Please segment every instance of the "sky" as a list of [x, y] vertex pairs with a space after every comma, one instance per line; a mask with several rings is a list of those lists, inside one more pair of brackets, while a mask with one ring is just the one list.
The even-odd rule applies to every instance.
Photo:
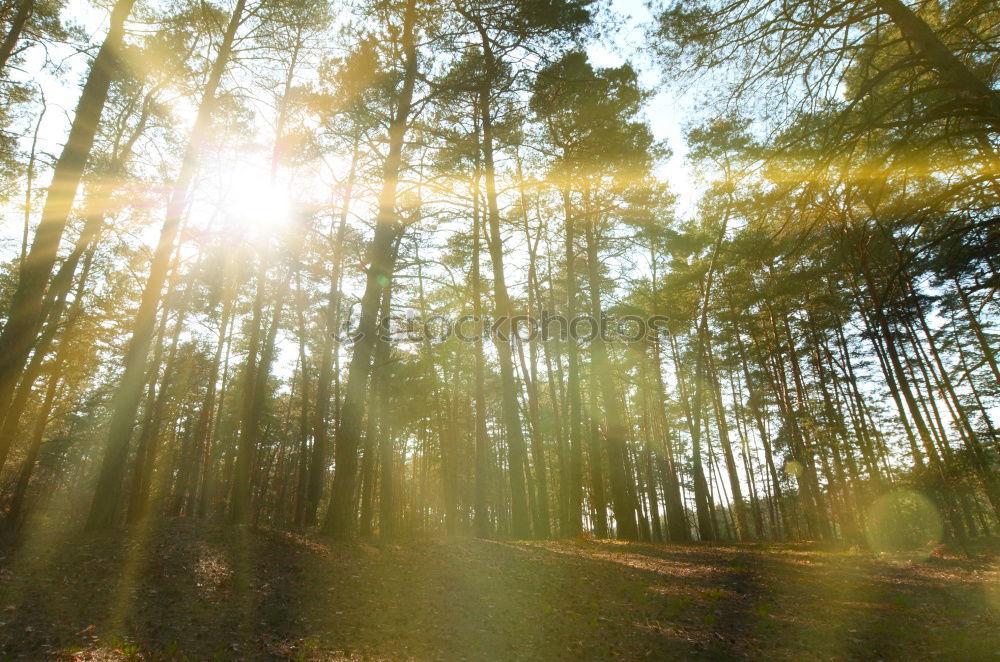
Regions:
[[591, 60], [597, 66], [618, 66], [627, 60], [638, 72], [642, 85], [653, 93], [646, 107], [646, 118], [655, 137], [666, 142], [672, 151], [671, 157], [660, 167], [659, 174], [668, 182], [678, 197], [678, 212], [684, 216], [690, 216], [700, 195], [700, 188], [686, 160], [687, 148], [683, 135], [685, 119], [693, 105], [690, 93], [665, 85], [651, 54], [643, 47], [646, 42], [645, 31], [654, 18], [643, 0], [611, 0], [610, 13], [623, 24], [608, 42], [590, 43], [586, 49]]
[[[643, 49], [646, 29], [653, 17], [642, 0], [611, 0], [608, 14], [621, 26], [601, 41], [588, 43], [587, 53], [596, 66], [617, 66], [628, 60], [639, 73], [641, 83], [653, 93], [646, 108], [646, 118], [655, 137], [669, 145], [671, 156], [659, 167], [658, 174], [667, 180], [678, 197], [678, 212], [683, 216], [690, 216], [701, 191], [685, 160], [687, 150], [683, 137], [683, 120], [691, 106], [690, 96], [665, 86], [655, 64]], [[54, 47], [48, 50], [49, 59], [60, 64], [58, 71], [42, 70], [43, 49], [32, 48], [24, 62], [22, 79], [29, 80], [43, 92], [47, 108], [39, 126], [36, 150], [39, 162], [52, 163], [59, 153], [74, 111], [79, 91], [79, 82], [85, 74], [88, 63], [86, 57], [67, 48]], [[6, 206], [3, 215], [5, 221], [0, 228], [0, 256], [14, 256], [20, 248], [23, 225], [23, 199], [15, 199]], [[94, 7], [88, 0], [69, 0], [65, 14], [97, 42], [107, 23], [108, 12]], [[30, 150], [36, 117], [23, 127], [27, 131], [21, 145], [26, 153]], [[35, 184], [45, 186], [46, 170]]]

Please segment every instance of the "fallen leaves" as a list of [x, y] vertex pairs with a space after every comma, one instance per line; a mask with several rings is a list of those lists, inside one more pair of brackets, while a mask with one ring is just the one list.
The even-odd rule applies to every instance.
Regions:
[[[145, 538], [142, 545], [126, 533], [54, 550], [46, 563], [23, 564], [0, 580], [4, 619], [0, 627], [0, 657], [82, 659], [245, 659], [258, 657], [302, 660], [525, 659], [747, 657], [793, 658], [896, 657], [909, 653], [962, 657], [999, 648], [1000, 612], [988, 587], [999, 577], [995, 560], [935, 559], [915, 562], [791, 545], [652, 545], [590, 540], [507, 543], [466, 539], [410, 541], [389, 545], [333, 544], [289, 534], [206, 527], [174, 520]], [[127, 566], [135, 580], [115, 592]], [[107, 619], [112, 612], [125, 615], [113, 628]]]

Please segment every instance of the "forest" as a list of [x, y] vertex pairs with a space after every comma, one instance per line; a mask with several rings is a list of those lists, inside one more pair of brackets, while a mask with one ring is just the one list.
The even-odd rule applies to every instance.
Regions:
[[[973, 659], [1000, 651], [1000, 272], [1000, 7], [987, 0], [206, 0], [0, 0], [0, 655], [16, 659], [719, 659], [894, 659], [922, 651]], [[945, 624], [931, 632], [912, 629], [928, 618]]]

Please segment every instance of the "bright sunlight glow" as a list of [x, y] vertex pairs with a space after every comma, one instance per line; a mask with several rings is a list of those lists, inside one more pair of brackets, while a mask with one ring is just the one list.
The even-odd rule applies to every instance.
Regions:
[[286, 185], [278, 181], [264, 169], [248, 165], [236, 167], [229, 176], [222, 192], [225, 224], [229, 227], [257, 235], [268, 235], [280, 230], [293, 218], [294, 204]]

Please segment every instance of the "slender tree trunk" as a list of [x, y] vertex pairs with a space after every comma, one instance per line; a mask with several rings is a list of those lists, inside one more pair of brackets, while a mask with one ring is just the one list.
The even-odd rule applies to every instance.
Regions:
[[[171, 344], [159, 386], [146, 414], [147, 419], [140, 437], [132, 479], [126, 521], [131, 524], [143, 519], [148, 515], [151, 488], [160, 444], [160, 430], [167, 417], [168, 405], [176, 371], [177, 349], [185, 315], [181, 311], [175, 320]], [[158, 370], [159, 360], [154, 360], [150, 372], [155, 376]], [[154, 379], [150, 379], [150, 392], [152, 393]], [[166, 310], [161, 328], [166, 326]], [[158, 346], [163, 342], [161, 329], [161, 339], [157, 341]], [[156, 354], [160, 353], [158, 348]]]
[[[569, 524], [568, 535], [577, 535], [582, 532], [583, 450], [582, 427], [582, 406], [580, 386], [581, 378], [579, 368], [579, 347], [575, 338], [567, 333], [566, 342], [567, 364], [567, 374], [568, 426], [570, 453], [568, 488], [569, 507], [568, 512]], [[565, 227], [566, 293], [566, 318], [573, 321], [577, 310], [576, 256], [574, 247], [575, 223], [568, 189], [562, 189]]]
[[335, 380], [339, 381], [339, 375], [333, 375], [334, 362], [333, 357], [335, 349], [339, 349], [341, 284], [345, 251], [344, 247], [349, 209], [352, 198], [359, 158], [359, 141], [356, 137], [354, 143], [351, 164], [342, 202], [334, 244], [333, 272], [331, 278], [326, 315], [326, 334], [324, 338], [318, 381], [316, 410], [313, 421], [314, 437], [312, 452], [310, 457], [304, 519], [304, 526], [314, 526], [317, 522], [317, 510], [322, 497], [327, 468], [329, 437], [330, 383]]
[[[289, 461], [289, 465], [295, 464], [298, 470], [294, 472], [295, 479], [294, 497], [292, 501], [292, 521], [296, 529], [303, 530], [305, 523], [305, 502], [308, 483], [309, 446], [308, 440], [314, 425], [309, 414], [310, 398], [310, 378], [306, 350], [308, 340], [305, 318], [307, 304], [307, 295], [303, 288], [301, 275], [302, 269], [296, 271], [296, 311], [299, 340], [298, 360], [300, 367], [301, 388], [300, 399], [298, 451], [295, 455], [295, 462]], [[284, 490], [285, 483], [281, 485]], [[288, 481], [292, 480], [290, 475]]]
[[[638, 540], [638, 530], [636, 522], [636, 507], [628, 486], [625, 466], [626, 438], [624, 423], [619, 409], [609, 363], [606, 345], [602, 335], [603, 329], [597, 329], [590, 343], [592, 372], [599, 385], [607, 424], [605, 439], [612, 496], [612, 505], [615, 517], [618, 537], [627, 540]], [[597, 245], [593, 222], [588, 222], [585, 228], [588, 262], [588, 280], [590, 292], [592, 318], [600, 325], [604, 320], [600, 297], [600, 278]]]
[[933, 29], [901, 0], [876, 0], [876, 4], [897, 26], [905, 38], [939, 75], [946, 84], [950, 86], [969, 101], [981, 115], [987, 124], [1000, 127], [1000, 96], [972, 71], [942, 42]]
[[112, 402], [112, 418], [95, 494], [87, 521], [87, 529], [95, 529], [110, 526], [114, 522], [130, 439], [145, 377], [147, 356], [152, 339], [160, 297], [167, 275], [175, 242], [187, 204], [189, 190], [194, 177], [201, 142], [207, 134], [216, 104], [216, 95], [230, 56], [237, 29], [241, 21], [245, 0], [237, 0], [207, 82], [167, 209], [166, 217], [152, 261], [149, 274], [133, 324], [133, 332], [126, 352], [124, 372], [115, 391]]
[[734, 454], [732, 448], [727, 419], [722, 396], [721, 387], [714, 361], [713, 345], [710, 339], [706, 339], [705, 348], [708, 373], [714, 401], [714, 409], [731, 491], [732, 495], [737, 535], [741, 541], [747, 540], [753, 537], [746, 514], [746, 507], [744, 501]]
[[195, 442], [200, 451], [199, 463], [201, 480], [193, 483], [189, 488], [190, 494], [186, 511], [189, 515], [198, 510], [198, 515], [203, 517], [205, 513], [205, 500], [198, 501], [197, 496], [200, 490], [202, 495], [206, 495], [211, 479], [212, 440], [215, 428], [212, 424], [216, 400], [218, 375], [221, 364], [228, 329], [231, 321], [234, 302], [233, 294], [224, 282], [225, 299], [222, 310], [219, 331], [211, 364], [209, 369], [207, 392], [195, 428]]
[[[694, 402], [689, 404], [683, 371], [675, 338], [671, 336], [672, 352], [681, 404], [688, 422], [692, 449], [692, 462], [693, 482], [699, 539], [703, 541], [715, 540], [713, 516], [709, 498], [709, 489], [704, 474], [701, 445], [702, 409], [701, 399], [703, 363], [700, 350], [696, 359], [696, 370]], [[696, 339], [695, 344], [700, 348], [700, 343]]]
[[[686, 518], [675, 456], [666, 409], [667, 396], [663, 373], [663, 360], [661, 349], [663, 330], [653, 327], [651, 344], [656, 390], [656, 402], [654, 410], [661, 427], [664, 456], [664, 495], [666, 504], [667, 534], [668, 539], [673, 542], [685, 542], [690, 540], [690, 530]], [[655, 248], [651, 246], [650, 251], [651, 277], [651, 287], [653, 294], [653, 312], [662, 310], [659, 298], [658, 262]]]
[[[253, 498], [253, 476], [260, 466], [256, 459], [261, 436], [260, 421], [267, 395], [267, 384], [274, 355], [277, 331], [280, 326], [284, 304], [289, 294], [291, 273], [284, 275], [275, 295], [267, 335], [261, 347], [259, 359], [252, 371], [248, 369], [247, 381], [253, 381], [245, 400], [240, 423], [239, 441], [235, 463], [230, 520], [235, 523], [248, 523], [253, 514], [251, 507]], [[262, 288], [258, 292], [258, 297], [263, 292]]]
[[479, 174], [477, 167], [473, 189], [471, 283], [474, 323], [479, 327], [475, 331], [474, 349], [475, 357], [473, 372], [473, 392], [475, 413], [474, 430], [475, 496], [474, 526], [477, 537], [487, 537], [493, 532], [489, 514], [489, 484], [492, 473], [492, 454], [486, 426], [487, 410], [484, 381], [485, 377], [485, 362], [483, 337], [484, 329], [480, 261], [482, 232], [480, 207]]
[[[782, 539], [782, 533], [790, 530], [788, 526], [789, 521], [778, 475], [774, 461], [772, 448], [764, 418], [764, 414], [755, 402], [751, 408], [761, 442], [764, 449], [765, 459], [771, 484], [772, 504], [772, 520], [775, 524], [775, 539]], [[751, 379], [746, 348], [741, 335], [737, 333], [736, 338], [744, 380], [748, 388], [753, 394], [755, 386]]]
[[[362, 457], [361, 478], [360, 531], [361, 537], [370, 537], [374, 529], [374, 501], [377, 463], [375, 457], [389, 416], [388, 403], [388, 375], [391, 356], [391, 339], [386, 332], [388, 327], [384, 323], [379, 326], [382, 330], [373, 354], [373, 360], [366, 431]], [[379, 317], [384, 322], [388, 322], [391, 312], [392, 282], [383, 291]], [[392, 476], [382, 476], [383, 481]], [[383, 532], [382, 538], [390, 537]]]
[[604, 539], [609, 537], [609, 532], [607, 516], [607, 501], [605, 493], [604, 470], [604, 463], [602, 457], [602, 434], [598, 420], [599, 410], [599, 388], [596, 375], [590, 374], [587, 406], [589, 423], [588, 446], [588, 452], [590, 479], [590, 505], [594, 518], [593, 527], [594, 535], [598, 538]]
[[35, 4], [35, 0], [21, 0], [17, 4], [16, 11], [9, 28], [0, 46], [0, 76], [6, 71], [7, 65], [16, 47], [25, 26], [34, 11]]
[[507, 439], [511, 508], [511, 535], [515, 538], [527, 538], [531, 536], [531, 522], [526, 492], [526, 477], [524, 471], [526, 460], [526, 448], [519, 409], [511, 345], [513, 307], [508, 293], [504, 271], [503, 251], [495, 177], [491, 93], [491, 85], [498, 66], [493, 54], [490, 40], [484, 28], [479, 24], [482, 51], [486, 72], [479, 91], [479, 113], [482, 131], [482, 149], [487, 207], [487, 243], [492, 265], [495, 314], [497, 325], [494, 342], [498, 357], [501, 378], [504, 424]]
[[[551, 520], [549, 508], [548, 478], [549, 474], [544, 446], [545, 437], [540, 412], [540, 398], [537, 377], [537, 345], [535, 339], [528, 340], [529, 345], [527, 355], [524, 349], [524, 343], [515, 327], [513, 331], [526, 387], [528, 415], [532, 431], [530, 448], [532, 462], [535, 469], [535, 536], [539, 538], [548, 538], [551, 534]], [[528, 249], [528, 325], [538, 324], [539, 304], [537, 297], [537, 239], [532, 241], [528, 220], [528, 208], [521, 162], [519, 153], [515, 152], [520, 203], [524, 224], [524, 231]]]
[[368, 379], [371, 371], [371, 361], [377, 338], [378, 310], [384, 288], [389, 284], [395, 270], [394, 246], [398, 235], [402, 230], [396, 212], [396, 191], [402, 163], [402, 151], [410, 113], [417, 72], [417, 53], [414, 33], [416, 18], [415, 0], [406, 0], [401, 44], [405, 59], [403, 82], [388, 136], [389, 148], [385, 163], [374, 236], [368, 252], [368, 266], [365, 290], [361, 300], [358, 335], [350, 365], [335, 450], [335, 467], [330, 503], [323, 527], [324, 532], [340, 539], [353, 536], [356, 517], [354, 497], [360, 437]]
[[93, 146], [99, 120], [108, 96], [110, 85], [117, 67], [117, 55], [121, 48], [124, 24], [135, 0], [118, 0], [112, 11], [109, 31], [94, 61], [81, 93], [67, 140], [55, 165], [40, 222], [30, 248], [21, 267], [18, 281], [9, 305], [7, 320], [0, 332], [0, 411], [5, 410], [31, 349], [43, 315], [43, 297], [57, 254], [58, 247], [68, 222], [76, 194]]

